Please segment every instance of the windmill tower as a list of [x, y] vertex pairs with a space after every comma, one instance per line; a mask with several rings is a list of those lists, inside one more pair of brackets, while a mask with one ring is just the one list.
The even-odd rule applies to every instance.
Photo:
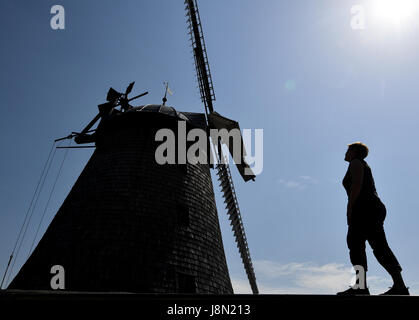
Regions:
[[[209, 128], [238, 128], [237, 122], [224, 118], [214, 111], [212, 103], [215, 99], [198, 10], [196, 1], [186, 0], [186, 6], [202, 100], [205, 106], [205, 113], [179, 112], [166, 104], [132, 107], [129, 102], [147, 93], [128, 99], [134, 83], [129, 84], [124, 94], [110, 88], [107, 97], [107, 102], [98, 106], [100, 113], [79, 133], [74, 133], [66, 138], [73, 138], [78, 144], [95, 143], [95, 151], [34, 251], [10, 284], [8, 289], [51, 289], [51, 268], [57, 264], [65, 269], [65, 290], [78, 291], [95, 291], [197, 293], [233, 293], [225, 257], [211, 177], [209, 164], [193, 164], [161, 165], [156, 162], [155, 153], [159, 143], [155, 138], [158, 131], [163, 128], [177, 132], [179, 123], [183, 124], [187, 132], [197, 128], [209, 132]], [[257, 294], [257, 287], [240, 213], [228, 164], [219, 163], [216, 167], [236, 240], [253, 292]], [[244, 161], [236, 166], [246, 181], [255, 177], [244, 173], [248, 166]], [[175, 150], [179, 151], [177, 135]], [[100, 120], [96, 130], [91, 129]]]

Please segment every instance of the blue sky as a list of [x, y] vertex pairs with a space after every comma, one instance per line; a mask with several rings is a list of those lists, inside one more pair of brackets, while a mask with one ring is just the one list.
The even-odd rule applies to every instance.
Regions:
[[[259, 128], [264, 130], [264, 169], [255, 182], [243, 183], [234, 168], [235, 183], [259, 286], [262, 293], [333, 293], [346, 287], [351, 276], [346, 241], [346, 195], [341, 183], [348, 165], [343, 159], [347, 144], [359, 140], [367, 144], [371, 152], [366, 160], [372, 168], [378, 192], [388, 211], [385, 227], [390, 245], [404, 268], [403, 275], [412, 293], [419, 294], [419, 257], [417, 253], [419, 217], [416, 182], [419, 178], [419, 153], [416, 145], [418, 138], [419, 67], [417, 61], [419, 50], [419, 11], [404, 20], [399, 28], [387, 20], [377, 18], [373, 0], [262, 1], [246, 0], [200, 0], [199, 5], [216, 94], [215, 111], [240, 122], [241, 128]], [[186, 30], [183, 1], [162, 0], [146, 1], [142, 0], [102, 1], [61, 0], [66, 12], [66, 30], [53, 31], [50, 27], [50, 9], [57, 1], [2, 0], [0, 4], [0, 39], [2, 44], [0, 73], [0, 140], [2, 148], [0, 160], [0, 272], [2, 276], [53, 140], [81, 129], [97, 112], [97, 105], [103, 102], [110, 86], [123, 90], [131, 81], [136, 81], [134, 92], [150, 91], [138, 104], [160, 103], [164, 90], [162, 81], [169, 81], [173, 94], [167, 103], [182, 111], [203, 112], [196, 83], [192, 55]], [[42, 234], [79, 175], [91, 154], [92, 150], [70, 150], [41, 228]], [[221, 199], [217, 183], [215, 185], [221, 228], [230, 273], [236, 293], [250, 292]], [[15, 273], [26, 257], [64, 151], [57, 150], [56, 157], [15, 268]], [[368, 247], [370, 290], [376, 294], [391, 285], [390, 278], [376, 261]], [[365, 7], [365, 30], [351, 29], [351, 9], [357, 3]]]

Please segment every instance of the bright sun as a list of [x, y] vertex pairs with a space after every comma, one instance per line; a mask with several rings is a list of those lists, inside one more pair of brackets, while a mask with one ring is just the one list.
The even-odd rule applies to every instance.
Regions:
[[392, 23], [396, 25], [400, 25], [405, 23], [409, 20], [416, 16], [419, 8], [419, 0], [375, 0], [373, 3], [373, 12], [376, 19], [388, 23]]

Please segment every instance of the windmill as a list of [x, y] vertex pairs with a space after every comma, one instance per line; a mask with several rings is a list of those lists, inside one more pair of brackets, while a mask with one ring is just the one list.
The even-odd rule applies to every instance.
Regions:
[[[215, 99], [215, 95], [205, 43], [200, 16], [196, 0], [184, 0], [187, 19], [188, 29], [193, 50], [196, 72], [201, 98], [205, 108], [205, 112], [209, 129], [239, 129], [239, 124], [235, 121], [226, 118], [214, 111], [213, 102]], [[217, 173], [230, 221], [245, 270], [253, 293], [257, 295], [258, 291], [255, 274], [252, 263], [241, 215], [230, 169], [228, 164], [224, 160], [222, 152], [221, 143], [227, 141], [213, 141], [218, 151], [219, 162], [216, 166]], [[235, 163], [244, 181], [254, 180], [254, 176], [251, 171], [244, 158], [245, 152], [243, 147], [242, 157], [240, 163]], [[233, 157], [233, 152], [231, 144], [229, 144], [229, 151]]]
[[[209, 164], [191, 164], [161, 165], [156, 162], [157, 134], [162, 128], [176, 131], [181, 122], [188, 132], [196, 128], [208, 131], [212, 129], [239, 129], [238, 123], [215, 112], [212, 103], [215, 98], [196, 1], [187, 1], [186, 5], [201, 96], [205, 106], [205, 113], [180, 112], [167, 104], [166, 94], [162, 104], [150, 104], [134, 107], [130, 105], [131, 101], [146, 94], [141, 94], [129, 99], [134, 83], [130, 83], [123, 93], [110, 87], [106, 98], [107, 102], [98, 105], [99, 112], [84, 129], [57, 140], [74, 139], [77, 144], [94, 143], [94, 152], [38, 244], [7, 288], [13, 289], [24, 289], [51, 290], [51, 267], [59, 265], [65, 269], [65, 290], [78, 291], [116, 292], [192, 293], [233, 294], [223, 246]], [[240, 254], [253, 292], [258, 293], [257, 285], [231, 174], [228, 164], [220, 161], [216, 168]], [[241, 153], [241, 159], [235, 163], [245, 182], [255, 177], [244, 159], [245, 153]], [[221, 151], [221, 143], [227, 143], [221, 139], [215, 142], [220, 160], [224, 158]], [[99, 121], [97, 128], [91, 129]]]

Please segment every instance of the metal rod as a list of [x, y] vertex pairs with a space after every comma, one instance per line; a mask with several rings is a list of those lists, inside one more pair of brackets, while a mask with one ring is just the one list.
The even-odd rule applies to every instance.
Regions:
[[71, 134], [65, 137], [54, 140], [56, 142], [61, 141], [66, 139], [70, 139], [74, 137], [74, 134]]
[[[65, 137], [53, 140], [56, 142], [61, 141], [67, 139], [71, 139], [76, 136], [81, 134], [77, 132], [72, 132], [71, 134]], [[93, 129], [86, 132], [87, 133], [95, 132], [96, 130], [97, 129]]]
[[136, 96], [129, 99], [127, 100], [130, 101], [131, 101], [138, 98], [148, 94], [148, 92], [145, 92], [141, 94]]
[[67, 146], [61, 147], [59, 146], [55, 148], [60, 149], [76, 148], [96, 148], [96, 146]]
[[[127, 100], [129, 102], [136, 99], [148, 94], [148, 92], [145, 92], [141, 94], [131, 98]], [[120, 103], [116, 104], [115, 103], [114, 107], [120, 106], [122, 104]]]
[[80, 135], [82, 135], [88, 132], [93, 125], [100, 119], [101, 115], [99, 112], [89, 123], [80, 133]]
[[2, 289], [5, 278], [9, 268], [11, 262], [13, 257], [13, 254], [11, 254], [9, 258], [9, 260], [4, 274], [0, 285], [0, 289]]

